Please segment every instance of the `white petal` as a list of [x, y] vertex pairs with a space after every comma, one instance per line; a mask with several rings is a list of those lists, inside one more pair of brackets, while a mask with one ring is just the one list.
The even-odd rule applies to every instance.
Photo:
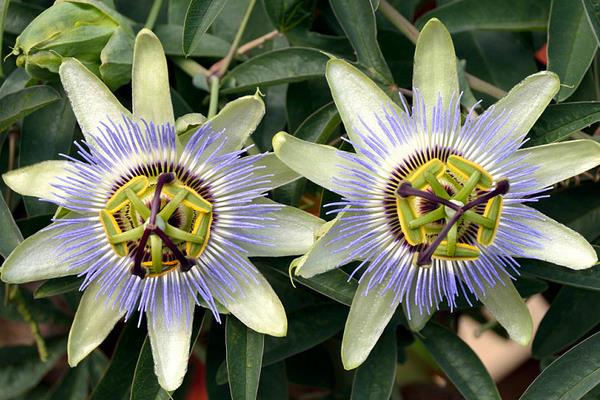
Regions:
[[86, 140], [87, 144], [94, 145], [93, 137], [98, 135], [101, 122], [107, 123], [109, 119], [119, 123], [122, 119], [122, 114], [131, 118], [130, 112], [124, 108], [104, 83], [77, 60], [69, 58], [64, 60], [59, 69], [60, 78], [71, 104], [73, 110]]
[[[502, 127], [497, 131], [496, 136], [501, 139], [516, 139], [526, 134], [530, 129], [560, 88], [560, 81], [557, 75], [548, 71], [543, 71], [529, 76], [517, 85], [503, 98], [483, 113], [479, 118], [488, 117], [492, 120], [500, 117], [499, 121], [505, 121]], [[494, 140], [489, 140], [491, 144], [498, 143]], [[482, 149], [483, 152], [488, 149]]]
[[14, 191], [22, 195], [42, 198], [48, 200], [58, 200], [55, 195], [58, 190], [51, 185], [58, 184], [58, 178], [63, 177], [67, 175], [66, 170], [69, 164], [69, 161], [59, 160], [52, 160], [46, 161], [29, 166], [10, 171], [2, 175], [4, 182]]
[[107, 302], [105, 297], [99, 294], [101, 286], [98, 282], [92, 282], [85, 290], [75, 315], [69, 335], [68, 344], [68, 362], [71, 367], [74, 367], [99, 345], [100, 345], [112, 330], [114, 326], [124, 315], [125, 311], [120, 311], [118, 307], [112, 308], [112, 304]]
[[353, 169], [361, 170], [361, 166], [341, 156], [343, 152], [331, 146], [317, 144], [305, 141], [297, 138], [284, 132], [278, 132], [273, 139], [273, 146], [275, 154], [286, 164], [293, 170], [317, 184], [329, 190], [339, 193], [345, 189], [334, 181], [334, 177], [340, 178], [343, 172]]
[[[23, 283], [78, 274], [86, 269], [87, 265], [71, 268], [67, 260], [71, 253], [65, 252], [62, 240], [55, 239], [56, 235], [71, 231], [77, 228], [85, 227], [89, 223], [83, 223], [73, 226], [63, 226], [47, 230], [40, 231], [24, 240], [6, 259], [2, 267], [2, 280], [8, 283]], [[89, 240], [89, 235], [82, 238], [72, 238], [69, 244], [73, 245], [80, 241]], [[80, 251], [76, 248], [73, 252]]]
[[438, 99], [441, 98], [444, 109], [448, 107], [453, 96], [458, 96], [459, 90], [457, 68], [457, 62], [452, 39], [446, 27], [436, 18], [432, 18], [425, 24], [418, 37], [414, 58], [413, 81], [413, 87], [419, 90], [425, 103], [428, 126], [431, 126], [433, 110], [438, 103]]
[[279, 187], [299, 179], [301, 176], [285, 164], [277, 157], [275, 153], [269, 152], [254, 165], [266, 167], [255, 172], [259, 174], [273, 175], [267, 178], [271, 181], [270, 185], [273, 189]]
[[242, 289], [230, 292], [231, 298], [225, 297], [223, 302], [225, 307], [235, 316], [247, 326], [257, 332], [279, 337], [285, 336], [287, 332], [287, 320], [284, 308], [276, 294], [271, 287], [267, 280], [253, 266], [253, 278], [245, 280], [244, 277], [235, 276]]
[[534, 172], [535, 180], [535, 185], [527, 189], [532, 190], [542, 189], [561, 181], [584, 172], [600, 165], [600, 144], [592, 140], [576, 140], [566, 142], [549, 144], [535, 147], [518, 150], [514, 156], [519, 158], [526, 155], [522, 162], [539, 168]]
[[[213, 131], [218, 132], [222, 131], [227, 140], [219, 152], [222, 154], [240, 150], [261, 121], [265, 113], [265, 105], [259, 94], [241, 97], [230, 102], [215, 116], [205, 123], [210, 124]], [[215, 143], [204, 152], [209, 155], [213, 149], [222, 143]]]
[[182, 383], [187, 370], [190, 352], [194, 305], [194, 301], [191, 295], [181, 299], [183, 303], [183, 314], [179, 317], [172, 315], [169, 321], [165, 316], [165, 309], [171, 306], [164, 306], [163, 301], [170, 301], [174, 299], [165, 299], [162, 295], [162, 291], [157, 290], [156, 307], [155, 312], [146, 312], [148, 320], [148, 332], [155, 366], [155, 370], [160, 386], [167, 391], [172, 391], [178, 388]]
[[496, 319], [507, 331], [511, 339], [524, 346], [529, 344], [532, 338], [533, 332], [533, 322], [528, 309], [525, 303], [509, 278], [504, 276], [501, 282], [497, 282], [492, 288], [484, 279], [482, 283], [485, 289], [484, 292], [478, 291], [477, 295], [481, 301], [493, 315]]
[[[294, 207], [280, 205], [281, 209], [265, 215], [265, 218], [272, 218], [273, 220], [265, 221], [266, 226], [260, 229], [249, 229], [247, 233], [261, 235], [261, 243], [242, 243], [243, 248], [248, 251], [247, 256], [252, 257], [258, 256], [273, 257], [296, 255], [303, 254], [310, 249], [314, 242], [317, 232], [324, 223], [321, 219], [309, 213]], [[260, 198], [253, 201], [256, 203], [276, 205], [279, 204], [265, 198]]]
[[370, 275], [363, 275], [351, 305], [342, 340], [341, 356], [343, 365], [346, 370], [354, 369], [364, 362], [375, 345], [394, 313], [399, 303], [400, 299], [393, 290], [385, 290], [386, 281], [372, 287], [365, 296], [365, 290], [369, 282]]
[[157, 125], [167, 123], [174, 124], [174, 117], [169, 85], [169, 78], [166, 58], [160, 41], [153, 32], [147, 29], [142, 29], [137, 35], [135, 42], [132, 71], [132, 91], [133, 113], [136, 118], [141, 118]]
[[[387, 110], [400, 115], [404, 112], [392, 101], [388, 95], [363, 73], [343, 60], [337, 59], [332, 59], [327, 63], [326, 76], [335, 103], [345, 127], [347, 133], [352, 142], [360, 148], [368, 147], [356, 132], [360, 132], [363, 136], [376, 135], [384, 135], [379, 126], [379, 120], [385, 121]], [[364, 127], [369, 127], [373, 133], [367, 129]]]
[[346, 247], [353, 243], [362, 233], [353, 234], [341, 239], [335, 240], [342, 235], [346, 235], [349, 232], [340, 232], [340, 228], [344, 227], [343, 220], [345, 216], [354, 215], [358, 213], [350, 213], [342, 212], [334, 220], [330, 221], [323, 225], [317, 235], [319, 237], [310, 250], [303, 256], [293, 261], [293, 265], [295, 274], [305, 278], [309, 278], [313, 276], [330, 270], [340, 266], [348, 262], [349, 253], [354, 249]]
[[523, 253], [519, 256], [541, 260], [576, 270], [585, 269], [590, 267], [597, 263], [598, 259], [594, 249], [583, 236], [562, 224], [534, 209], [526, 206], [522, 206], [533, 219], [527, 219], [514, 216], [510, 218], [528, 226], [542, 234], [543, 238], [535, 239], [537, 246], [525, 246], [514, 243]]

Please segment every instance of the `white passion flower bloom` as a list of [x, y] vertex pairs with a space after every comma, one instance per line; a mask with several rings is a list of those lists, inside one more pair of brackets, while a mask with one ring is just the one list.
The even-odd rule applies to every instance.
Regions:
[[[69, 335], [68, 360], [73, 367], [102, 342], [118, 320], [140, 310], [140, 319], [145, 312], [157, 377], [163, 389], [174, 390], [181, 384], [188, 364], [194, 304], [205, 304], [219, 320], [217, 305], [222, 306], [254, 331], [276, 336], [285, 336], [288, 322], [283, 306], [267, 281], [249, 261], [250, 256], [301, 255], [310, 248], [322, 221], [308, 213], [270, 201], [264, 197], [266, 192], [299, 177], [272, 154], [245, 156], [243, 146], [262, 118], [265, 106], [259, 96], [247, 96], [231, 102], [218, 114], [190, 134], [177, 135], [170, 96], [166, 59], [160, 42], [152, 32], [144, 29], [136, 37], [133, 66], [133, 114], [125, 109], [99, 79], [76, 60], [67, 60], [60, 66], [60, 77], [85, 137], [85, 147], [77, 143], [79, 158], [45, 162], [4, 174], [3, 179], [15, 192], [52, 201], [67, 210], [46, 229], [26, 239], [7, 259], [1, 269], [4, 282], [19, 283], [77, 274], [85, 277], [82, 288], [84, 292]], [[191, 115], [176, 124], [185, 127], [190, 120], [202, 120], [198, 115]]]
[[517, 257], [533, 258], [576, 269], [589, 268], [597, 262], [596, 253], [582, 236], [526, 205], [557, 182], [597, 166], [600, 162], [600, 144], [586, 139], [520, 149], [530, 128], [559, 89], [559, 80], [554, 73], [542, 72], [529, 76], [496, 104], [479, 116], [471, 109], [461, 127], [460, 98], [454, 49], [449, 33], [438, 20], [430, 20], [420, 33], [414, 59], [412, 109], [397, 107], [381, 89], [358, 70], [342, 60], [333, 59], [328, 62], [326, 77], [355, 154], [303, 141], [282, 132], [275, 136], [273, 143], [276, 155], [294, 170], [320, 185], [343, 196], [335, 206], [340, 215], [308, 253], [293, 263], [295, 273], [307, 278], [355, 260], [361, 261], [362, 276], [348, 316], [342, 343], [342, 359], [346, 369], [355, 368], [364, 361], [401, 301], [411, 329], [419, 330], [443, 300], [453, 308], [459, 294], [473, 295], [482, 301], [517, 342], [527, 344], [532, 337], [532, 321], [527, 309], [511, 281], [518, 273]]

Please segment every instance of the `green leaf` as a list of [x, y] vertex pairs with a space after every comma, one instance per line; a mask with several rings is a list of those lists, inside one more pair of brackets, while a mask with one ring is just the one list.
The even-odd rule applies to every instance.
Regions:
[[0, 348], [0, 377], [0, 400], [6, 400], [11, 399], [26, 392], [36, 386], [41, 380], [53, 367], [59, 358], [63, 356], [66, 350], [66, 341], [62, 339], [48, 341], [48, 358], [46, 362], [41, 362], [39, 358], [38, 352], [35, 346], [26, 346], [4, 347]]
[[258, 395], [258, 398], [262, 400], [285, 400], [289, 398], [288, 380], [287, 377], [286, 366], [284, 362], [280, 362], [264, 368], [261, 376]]
[[185, 16], [189, 2], [189, 0], [169, 0], [168, 5], [168, 24], [183, 25], [185, 18]]
[[0, 98], [1, 98], [11, 93], [24, 89], [25, 87], [31, 79], [25, 70], [20, 68], [17, 68], [8, 75], [2, 83], [0, 87]]
[[247, 327], [233, 316], [228, 315], [226, 325], [226, 358], [230, 390], [233, 398], [243, 400], [256, 399], [261, 371], [264, 346], [264, 335], [256, 332]]
[[307, 22], [313, 12], [314, 2], [309, 0], [267, 0], [263, 2], [264, 4], [265, 10], [271, 21], [278, 31], [284, 33], [296, 27], [300, 24], [306, 21]]
[[265, 338], [264, 366], [269, 365], [301, 352], [322, 342], [334, 335], [342, 329], [347, 315], [347, 308], [341, 305], [329, 304], [306, 307], [294, 312], [289, 313], [289, 323], [287, 336], [281, 338], [277, 338], [269, 336]]
[[19, 243], [23, 241], [23, 238], [2, 195], [0, 195], [0, 225], [3, 229], [0, 229], [0, 256], [2, 256], [5, 260], [11, 252], [16, 248]]
[[104, 373], [109, 363], [108, 359], [100, 349], [96, 349], [82, 362], [87, 365], [89, 370], [89, 374], [91, 387], [95, 387], [101, 380]]
[[[182, 48], [182, 43], [183, 27], [176, 25], [157, 25], [154, 29], [155, 34], [158, 36], [164, 48], [165, 54], [172, 56], [184, 56], [185, 54]], [[225, 56], [230, 46], [229, 42], [206, 32], [202, 37], [202, 41], [190, 52], [189, 56], [194, 57], [210, 57], [221, 58]]]
[[580, 289], [566, 286], [562, 288], [555, 298], [540, 324], [533, 342], [532, 351], [535, 357], [542, 358], [556, 354], [574, 343], [600, 323], [600, 313], [597, 312], [597, 308], [600, 303], [600, 292]]
[[492, 399], [501, 399], [498, 391], [491, 377], [476, 354], [458, 336], [447, 329], [435, 323], [430, 322], [420, 332], [422, 336], [420, 340], [443, 371], [459, 391], [467, 400]]
[[26, 88], [16, 92], [11, 93], [0, 99], [0, 131], [3, 131], [22, 118], [42, 107], [60, 99], [60, 95], [52, 87], [40, 85]]
[[548, 31], [548, 45], [547, 49], [548, 59], [548, 69], [558, 74], [561, 81], [561, 87], [557, 97], [557, 101], [563, 101], [576, 91], [593, 59], [597, 48], [597, 44], [589, 23], [581, 1], [561, 0], [553, 0], [550, 15]]
[[129, 392], [134, 374], [137, 359], [145, 338], [145, 330], [138, 328], [135, 321], [130, 321], [125, 326], [118, 342], [109, 366], [98, 385], [93, 390], [90, 400], [106, 400], [121, 399], [125, 397]]
[[[586, 183], [554, 193], [550, 198], [540, 200], [535, 206], [536, 209], [583, 235], [589, 242], [593, 241], [600, 236], [600, 198], [597, 186], [591, 183]], [[577, 203], [577, 207], [572, 206]]]
[[358, 0], [330, 0], [331, 6], [336, 16], [338, 22], [342, 27], [357, 54], [358, 62], [366, 67], [371, 76], [375, 77], [381, 82], [387, 84], [393, 83], [393, 78], [390, 70], [383, 56], [377, 40], [377, 31], [375, 18], [373, 8], [370, 1]]
[[[320, 108], [327, 104], [332, 102], [331, 92], [327, 83], [326, 79], [323, 77], [289, 84], [287, 94], [286, 100], [288, 132], [295, 132], [303, 121]], [[305, 95], [308, 93], [312, 94], [309, 96]]]
[[582, 0], [583, 6], [589, 23], [597, 43], [600, 44], [600, 2], [597, 0]]
[[533, 127], [529, 134], [530, 139], [526, 144], [527, 147], [541, 145], [555, 142], [563, 140], [567, 138], [574, 132], [584, 128], [596, 122], [600, 121], [600, 102], [596, 101], [587, 101], [585, 102], [579, 102], [556, 104], [548, 106]]
[[[265, 345], [263, 359], [263, 366], [268, 366], [311, 348], [328, 339], [338, 332], [342, 330], [347, 314], [347, 308], [339, 305], [318, 305], [306, 307], [296, 311], [288, 313], [288, 332], [287, 336], [279, 338], [269, 336], [265, 337]], [[227, 371], [224, 364], [219, 367], [217, 378], [217, 382], [222, 383], [227, 382]]]
[[325, 144], [329, 139], [331, 135], [340, 124], [341, 120], [334, 103], [332, 102], [323, 106], [306, 118], [294, 133], [295, 136], [304, 140], [321, 144]]
[[464, 32], [453, 35], [458, 58], [466, 60], [465, 70], [470, 73], [495, 85], [503, 90], [508, 91], [525, 77], [535, 73], [538, 69], [532, 56], [532, 51], [529, 37], [525, 34], [512, 32], [497, 32], [477, 31], [475, 32]]
[[61, 277], [63, 278], [52, 279], [45, 282], [34, 292], [34, 298], [39, 299], [58, 295], [78, 290], [83, 282], [84, 277], [73, 276]]
[[[0, 3], [0, 33], [3, 33], [0, 37], [0, 49], [2, 49], [2, 44], [4, 35], [3, 35], [6, 18], [8, 11], [8, 9], [10, 2], [9, 0], [1, 0]], [[0, 77], [4, 78], [4, 71], [3, 73], [2, 63], [0, 63]], [[0, 57], [4, 58], [2, 56], [0, 53]]]
[[351, 58], [354, 54], [353, 49], [346, 37], [328, 35], [312, 31], [300, 27], [287, 32], [286, 33], [286, 37], [292, 46], [299, 47], [312, 47], [343, 58]]
[[131, 78], [133, 58], [134, 36], [129, 30], [121, 27], [115, 30], [106, 44], [102, 49], [100, 54], [101, 64], [99, 67], [99, 72], [102, 79], [112, 91], [130, 82]]
[[204, 35], [217, 16], [218, 16], [227, 2], [227, 0], [191, 0], [188, 7], [185, 17], [183, 29], [183, 50], [186, 56], [191, 55], [194, 50], [199, 46]]
[[299, 81], [324, 76], [326, 63], [328, 59], [326, 55], [316, 50], [307, 48], [284, 48], [265, 53], [251, 59], [239, 65], [228, 73], [224, 79], [222, 93], [227, 94], [243, 91], [254, 90], [258, 87], [263, 87], [285, 83]]
[[[28, 145], [21, 147], [20, 152], [19, 167], [25, 167], [46, 160], [56, 159], [59, 154], [68, 154], [72, 143], [76, 120], [66, 95], [60, 90], [60, 99], [44, 108], [36, 111], [24, 118], [20, 140]], [[29, 217], [45, 214], [54, 213], [56, 205], [46, 202], [42, 202], [38, 199], [26, 196], [24, 202]]]
[[25, 3], [17, 0], [10, 0], [8, 15], [5, 22], [4, 32], [12, 34], [18, 35], [30, 24], [32, 20], [44, 10], [44, 8], [37, 5]]
[[[354, 279], [349, 280], [349, 275], [339, 268], [338, 268], [316, 275], [310, 278], [303, 278], [294, 274], [293, 280], [344, 305], [349, 306], [351, 305], [355, 293], [358, 287], [358, 281]], [[288, 276], [288, 271], [280, 268], [272, 267], [268, 267], [281, 274]]]
[[[225, 362], [226, 355], [225, 342], [224, 338], [225, 334], [223, 325], [212, 321], [208, 336], [208, 342], [206, 348], [206, 388], [209, 399], [226, 400], [231, 399], [229, 386], [224, 384], [226, 381], [227, 370]], [[217, 375], [222, 373], [226, 378], [223, 380], [219, 379]]]
[[76, 368], [68, 369], [60, 381], [55, 384], [48, 395], [47, 400], [75, 400], [86, 399], [88, 392], [89, 369], [87, 363], [84, 363]]
[[356, 370], [352, 387], [352, 391], [351, 400], [388, 400], [392, 392], [393, 386], [395, 380], [397, 357], [397, 345], [395, 327], [389, 327], [382, 335], [364, 363]]
[[428, 20], [434, 17], [440, 19], [451, 33], [480, 29], [489, 30], [503, 30], [520, 31], [537, 29], [541, 30], [546, 28], [551, 0], [506, 0], [502, 1], [492, 0], [456, 0], [443, 5], [421, 16], [416, 23], [417, 28], [421, 29]]
[[519, 400], [555, 399], [579, 399], [600, 383], [600, 333], [596, 333], [560, 357], [546, 368], [542, 372], [527, 389]]

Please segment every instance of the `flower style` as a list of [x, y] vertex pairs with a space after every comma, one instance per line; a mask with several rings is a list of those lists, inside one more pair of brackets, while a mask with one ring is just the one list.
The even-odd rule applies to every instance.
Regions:
[[293, 169], [318, 184], [342, 196], [342, 200], [334, 205], [338, 216], [309, 252], [292, 264], [296, 274], [307, 278], [355, 260], [362, 261], [356, 270], [364, 269], [348, 317], [342, 343], [342, 360], [347, 369], [355, 368], [364, 361], [401, 301], [411, 329], [420, 330], [441, 302], [447, 301], [452, 310], [459, 294], [470, 294], [482, 301], [518, 343], [527, 344], [532, 337], [532, 320], [525, 305], [511, 281], [518, 273], [517, 257], [535, 258], [575, 269], [588, 268], [597, 262], [596, 253], [586, 240], [577, 233], [524, 204], [538, 200], [553, 184], [600, 164], [600, 145], [587, 139], [520, 149], [530, 128], [559, 89], [559, 80], [554, 73], [542, 72], [529, 76], [479, 117], [472, 108], [461, 127], [460, 98], [454, 49], [449, 33], [437, 19], [426, 24], [419, 36], [415, 56], [412, 109], [397, 107], [383, 91], [358, 70], [342, 60], [332, 59], [328, 62], [326, 76], [335, 102], [356, 154], [303, 141], [282, 132], [273, 139], [275, 154]]
[[[181, 384], [188, 363], [194, 304], [202, 304], [211, 310], [217, 320], [222, 306], [255, 331], [275, 336], [285, 336], [288, 322], [282, 304], [266, 280], [248, 260], [249, 256], [276, 256], [304, 254], [310, 247], [322, 221], [308, 213], [270, 201], [264, 197], [266, 192], [299, 177], [270, 153], [242, 157], [244, 144], [264, 115], [264, 104], [259, 96], [247, 96], [229, 103], [219, 114], [197, 127], [204, 118], [197, 114], [186, 115], [175, 123], [170, 97], [166, 59], [161, 44], [153, 33], [145, 29], [136, 37], [133, 68], [133, 115], [126, 110], [99, 79], [76, 60], [67, 60], [60, 66], [60, 76], [85, 137], [86, 147], [76, 143], [81, 160], [48, 161], [5, 174], [3, 179], [14, 191], [52, 201], [62, 207], [50, 227], [25, 240], [6, 260], [2, 269], [2, 280], [17, 283], [77, 274], [84, 276], [84, 292], [69, 335], [68, 352], [69, 365], [74, 366], [102, 342], [118, 320], [131, 317], [135, 311], [145, 312], [157, 376], [163, 389], [174, 390]], [[176, 127], [186, 131], [177, 136]]]

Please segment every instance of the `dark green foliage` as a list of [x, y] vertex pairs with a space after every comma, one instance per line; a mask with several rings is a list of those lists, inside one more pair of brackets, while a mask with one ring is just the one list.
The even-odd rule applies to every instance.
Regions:
[[[251, 138], [259, 151], [272, 151], [272, 138], [281, 129], [307, 141], [349, 149], [344, 128], [325, 79], [325, 67], [331, 55], [348, 60], [400, 103], [399, 90], [411, 101], [414, 40], [391, 21], [385, 5], [398, 11], [419, 30], [431, 17], [438, 17], [451, 32], [456, 50], [464, 113], [480, 99], [479, 114], [495, 102], [500, 91], [508, 91], [530, 74], [549, 68], [563, 80], [560, 92], [528, 134], [526, 147], [550, 144], [575, 138], [597, 138], [600, 115], [600, 57], [596, 52], [600, 37], [600, 0], [387, 0], [182, 0], [102, 0], [103, 5], [126, 18], [108, 42], [101, 42], [105, 60], [94, 59], [97, 75], [104, 79], [120, 102], [131, 109], [132, 33], [142, 28], [157, 5], [153, 30], [161, 40], [168, 60], [175, 118], [191, 113], [208, 114], [210, 86], [202, 70], [224, 60], [237, 37], [243, 51], [232, 52], [228, 69], [212, 68], [210, 72], [219, 77], [219, 108], [235, 98], [261, 91], [267, 113]], [[0, 327], [17, 324], [26, 333], [28, 346], [0, 343], [0, 400], [22, 399], [67, 400], [183, 400], [203, 389], [210, 400], [245, 399], [284, 400], [288, 398], [411, 400], [410, 385], [432, 386], [432, 375], [442, 376], [463, 399], [499, 400], [500, 392], [479, 358], [456, 333], [459, 317], [466, 313], [500, 336], [507, 334], [483, 314], [480, 302], [460, 298], [452, 314], [446, 302], [419, 333], [410, 332], [401, 311], [397, 311], [365, 363], [355, 370], [345, 371], [341, 363], [340, 346], [348, 311], [357, 289], [360, 273], [349, 278], [357, 263], [306, 279], [288, 273], [292, 258], [272, 259], [252, 259], [285, 305], [288, 321], [287, 337], [273, 337], [252, 331], [232, 315], [221, 315], [221, 325], [201, 307], [196, 307], [189, 369], [181, 389], [169, 394], [158, 384], [144, 318], [137, 328], [138, 314], [116, 328], [106, 341], [75, 368], [68, 368], [65, 355], [68, 331], [78, 304], [83, 277], [64, 277], [32, 286], [0, 286]], [[542, 294], [550, 305], [533, 341], [533, 355], [542, 372], [520, 399], [600, 399], [600, 267], [577, 271], [539, 261], [518, 259], [523, 276], [514, 284], [523, 298]], [[50, 0], [0, 0], [0, 28], [3, 24], [0, 100], [0, 172], [58, 158], [59, 152], [77, 157], [73, 142], [83, 138], [63, 89], [55, 75], [47, 78], [16, 67], [16, 56], [5, 58], [16, 45], [15, 40], [35, 18], [54, 3]], [[580, 233], [600, 250], [600, 172], [594, 170], [553, 187], [550, 198], [538, 201], [534, 207]], [[49, 224], [56, 206], [12, 193], [0, 181], [0, 256], [5, 259], [21, 241]], [[273, 200], [306, 209], [331, 221], [324, 204], [339, 201], [339, 197], [302, 178], [268, 194]], [[474, 76], [494, 86], [492, 91], [473, 83]], [[238, 32], [248, 10], [249, 16], [243, 32]]]

